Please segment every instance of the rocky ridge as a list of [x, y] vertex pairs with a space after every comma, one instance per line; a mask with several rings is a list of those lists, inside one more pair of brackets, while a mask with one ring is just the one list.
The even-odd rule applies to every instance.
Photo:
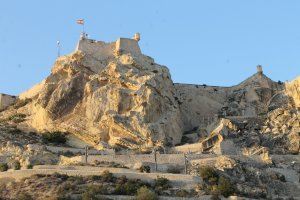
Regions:
[[[57, 59], [48, 77], [38, 85], [19, 95], [17, 100], [2, 94], [2, 102], [15, 102], [0, 112], [0, 163], [8, 163], [10, 169], [18, 162], [22, 168], [34, 165], [44, 164], [57, 165], [91, 165], [102, 168], [104, 163], [114, 167], [125, 166], [133, 170], [134, 176], [140, 170], [156, 171], [158, 161], [158, 170], [167, 173], [188, 173], [199, 176], [203, 179], [199, 187], [178, 194], [178, 196], [185, 194], [192, 197], [202, 197], [209, 194], [220, 194], [229, 196], [225, 193], [216, 193], [222, 185], [231, 194], [252, 198], [279, 198], [299, 197], [300, 109], [299, 78], [287, 83], [274, 82], [264, 74], [260, 65], [255, 74], [236, 86], [224, 87], [173, 83], [168, 68], [158, 64], [151, 58], [142, 54], [135, 40], [123, 38], [114, 43], [107, 43], [81, 38], [75, 52]], [[68, 142], [60, 145], [53, 143], [47, 144], [42, 140], [45, 135], [56, 132], [67, 136]], [[203, 166], [207, 166], [214, 177], [210, 180], [204, 180], [199, 171]], [[84, 158], [86, 145], [103, 150], [90, 149], [91, 159]], [[15, 192], [8, 184], [6, 197]], [[150, 153], [154, 148], [159, 153], [154, 157]]]
[[[21, 113], [27, 117], [18, 125], [22, 130], [42, 132], [49, 131], [62, 131], [71, 133], [80, 139], [97, 148], [103, 148], [107, 144], [113, 147], [120, 147], [132, 149], [148, 148], [154, 146], [173, 146], [182, 142], [182, 134], [198, 130], [197, 136], [192, 136], [194, 141], [198, 138], [212, 137], [211, 133], [218, 125], [220, 119], [225, 118], [245, 125], [241, 129], [249, 128], [247, 133], [238, 135], [248, 135], [249, 129], [260, 129], [254, 126], [265, 124], [261, 132], [270, 132], [268, 125], [274, 133], [278, 132], [274, 127], [272, 113], [286, 110], [293, 116], [292, 123], [297, 124], [299, 101], [299, 78], [288, 83], [275, 82], [264, 75], [260, 66], [258, 72], [241, 83], [232, 87], [222, 87], [202, 85], [195, 85], [173, 84], [168, 68], [155, 63], [153, 59], [140, 53], [135, 46], [135, 51], [131, 54], [130, 49], [126, 51], [110, 51], [109, 55], [105, 50], [105, 57], [101, 57], [101, 48], [97, 47], [97, 52], [89, 45], [96, 42], [92, 40], [82, 38], [79, 43], [86, 45], [79, 48], [72, 54], [58, 58], [53, 67], [49, 76], [42, 82], [19, 96], [19, 101], [25, 101], [25, 105], [11, 107], [3, 112], [0, 117], [8, 117], [14, 114]], [[292, 130], [294, 141], [298, 130], [296, 125]], [[294, 124], [284, 125], [282, 120], [277, 126], [290, 127]], [[251, 127], [243, 119], [252, 121]], [[259, 123], [255, 125], [252, 123], [256, 118]]]
[[[137, 148], [140, 146], [152, 146], [158, 142], [173, 145], [180, 142], [182, 133], [182, 125], [178, 103], [175, 101], [174, 94], [175, 93], [170, 74], [167, 68], [156, 64], [152, 58], [143, 55], [135, 56], [129, 54], [115, 55], [105, 61], [105, 66], [102, 68], [104, 61], [91, 60], [93, 58], [81, 51], [76, 52], [66, 56], [60, 57], [55, 63], [50, 75], [39, 85], [21, 95], [31, 99], [30, 103], [16, 111], [28, 115], [23, 125], [40, 132], [47, 131], [54, 131], [58, 130], [72, 133], [81, 139], [86, 141], [96, 147], [100, 141], [106, 142], [112, 146], [116, 146], [132, 148]], [[93, 62], [93, 68], [89, 67]]]

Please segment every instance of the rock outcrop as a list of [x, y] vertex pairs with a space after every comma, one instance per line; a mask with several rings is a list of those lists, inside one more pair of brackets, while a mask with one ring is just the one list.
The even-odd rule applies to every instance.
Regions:
[[[26, 116], [18, 126], [23, 129], [41, 132], [48, 131], [62, 131], [71, 133], [80, 139], [96, 147], [118, 146], [133, 149], [157, 146], [171, 146], [181, 143], [193, 143], [201, 141], [207, 141], [205, 149], [210, 149], [216, 142], [219, 150], [212, 151], [219, 152], [232, 144], [233, 138], [230, 138], [233, 132], [237, 146], [244, 148], [252, 148], [251, 142], [256, 144], [254, 151], [267, 146], [259, 130], [269, 136], [268, 132], [290, 135], [290, 145], [297, 144], [298, 125], [294, 118], [298, 118], [299, 114], [297, 110], [300, 105], [300, 78], [287, 83], [275, 82], [263, 74], [262, 67], [258, 65], [258, 72], [236, 86], [228, 87], [206, 86], [208, 85], [173, 84], [168, 68], [155, 63], [153, 59], [142, 54], [137, 39], [131, 39], [121, 38], [115, 42], [107, 43], [81, 37], [74, 53], [57, 59], [49, 76], [31, 89], [21, 94], [16, 104], [10, 109], [1, 113], [0, 117], [16, 115]], [[278, 116], [273, 117], [274, 113], [281, 111], [287, 112], [288, 119], [274, 121]], [[236, 129], [230, 129], [228, 122], [235, 126], [235, 121], [243, 125], [238, 135]], [[297, 150], [286, 147], [284, 152]], [[239, 138], [246, 139], [239, 143]], [[226, 132], [231, 132], [227, 136]]]
[[285, 84], [285, 88], [286, 94], [292, 98], [294, 102], [294, 105], [299, 108], [300, 106], [300, 77], [299, 77], [294, 80]]
[[152, 58], [140, 54], [120, 53], [111, 54], [104, 59], [98, 60], [94, 55], [83, 48], [69, 55], [58, 58], [53, 67], [51, 73], [43, 82], [20, 96], [24, 98], [32, 98], [31, 102], [25, 106], [28, 117], [28, 119], [25, 123], [29, 126], [39, 131], [54, 131], [58, 130], [72, 133], [84, 140], [95, 146], [101, 141], [109, 143], [112, 146], [120, 146], [134, 149], [141, 147], [152, 146], [157, 143], [161, 143], [173, 145], [181, 141], [183, 127], [180, 116], [179, 106], [174, 97], [175, 92], [169, 71], [166, 67], [156, 64]]

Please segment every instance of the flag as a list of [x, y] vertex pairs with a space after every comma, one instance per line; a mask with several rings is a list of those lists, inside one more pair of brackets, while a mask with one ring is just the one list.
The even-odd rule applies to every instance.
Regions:
[[77, 24], [83, 25], [84, 23], [84, 19], [79, 19], [75, 22], [77, 22]]

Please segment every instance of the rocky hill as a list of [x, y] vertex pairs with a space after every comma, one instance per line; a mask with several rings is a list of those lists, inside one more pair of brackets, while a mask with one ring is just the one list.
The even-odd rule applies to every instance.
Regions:
[[[57, 131], [67, 132], [97, 148], [102, 148], [104, 143], [114, 147], [124, 147], [132, 149], [147, 148], [154, 146], [173, 146], [181, 143], [183, 134], [196, 130], [204, 130], [209, 133], [212, 129], [212, 125], [217, 123], [222, 117], [256, 118], [267, 116], [269, 112], [278, 108], [285, 109], [286, 105], [295, 110], [299, 107], [299, 78], [288, 83], [274, 82], [263, 74], [261, 66], [258, 67], [258, 72], [241, 83], [232, 87], [223, 87], [200, 85], [174, 84], [171, 78], [168, 68], [155, 63], [153, 59], [141, 53], [135, 39], [121, 39], [114, 43], [105, 43], [83, 38], [79, 42], [75, 52], [57, 59], [49, 76], [41, 83], [20, 95], [17, 101], [21, 106], [12, 106], [1, 113], [2, 118], [8, 117], [19, 112], [26, 116], [22, 122], [17, 125], [23, 130], [36, 132]], [[202, 133], [201, 137], [208, 136]], [[299, 111], [295, 111], [297, 116]]]
[[[175, 90], [169, 71], [166, 67], [156, 64], [152, 58], [140, 54], [136, 55], [129, 53], [119, 54], [115, 52], [103, 60], [98, 60], [85, 49], [81, 49], [69, 55], [58, 58], [53, 67], [51, 73], [43, 82], [32, 89], [20, 95], [22, 101], [31, 101], [21, 108], [7, 111], [1, 114], [16, 112], [21, 112], [27, 116], [22, 125], [39, 132], [48, 131], [63, 131], [71, 133], [94, 146], [98, 145], [101, 140], [113, 146], [136, 148], [142, 146], [152, 146], [157, 143], [166, 143], [172, 145], [180, 143], [183, 129], [178, 102], [175, 99]], [[87, 40], [83, 38], [81, 42]]]
[[[238, 85], [227, 87], [173, 83], [168, 68], [158, 64], [150, 57], [143, 55], [138, 45], [139, 35], [135, 35], [134, 39], [120, 38], [116, 42], [106, 43], [81, 37], [74, 52], [57, 58], [48, 77], [40, 83], [16, 97], [0, 93], [0, 171], [10, 171], [0, 173], [0, 199], [35, 199], [36, 188], [43, 187], [38, 196], [49, 199], [88, 199], [103, 198], [124, 199], [133, 199], [127, 195], [136, 195], [143, 185], [150, 195], [168, 199], [179, 197], [186, 197], [208, 199], [221, 195], [225, 197], [232, 195], [247, 197], [251, 199], [300, 198], [300, 165], [299, 161], [300, 143], [300, 78], [287, 82], [274, 82], [263, 73], [261, 65], [257, 67], [257, 72]], [[110, 174], [107, 169], [115, 174]], [[140, 172], [150, 173], [146, 175]], [[157, 175], [170, 178], [162, 178]]]

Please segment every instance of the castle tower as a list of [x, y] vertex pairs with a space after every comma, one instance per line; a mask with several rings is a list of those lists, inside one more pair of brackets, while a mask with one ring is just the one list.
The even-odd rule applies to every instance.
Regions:
[[261, 65], [257, 65], [257, 73], [259, 74], [263, 74], [263, 70]]
[[135, 33], [133, 39], [137, 41], [140, 41], [140, 33]]

